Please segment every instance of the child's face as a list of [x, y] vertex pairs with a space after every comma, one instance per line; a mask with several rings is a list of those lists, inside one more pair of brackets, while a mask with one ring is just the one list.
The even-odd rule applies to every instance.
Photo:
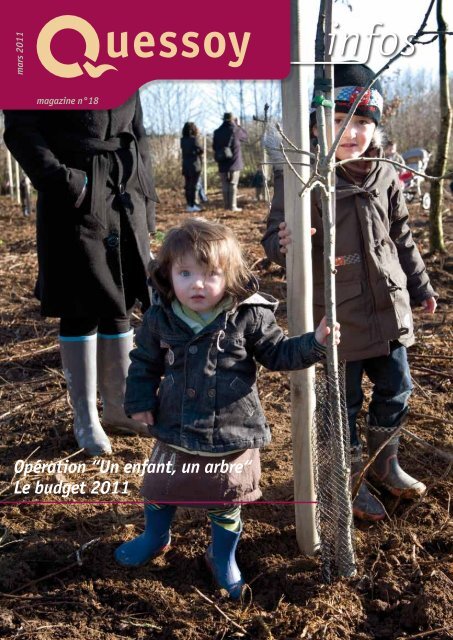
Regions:
[[196, 312], [200, 313], [209, 312], [221, 301], [225, 294], [225, 276], [221, 268], [209, 269], [205, 264], [198, 262], [192, 254], [186, 254], [177, 262], [172, 265], [171, 275], [173, 288], [176, 297], [181, 304]]
[[[358, 115], [354, 115], [342, 136], [340, 143], [336, 152], [336, 159], [341, 160], [354, 159], [363, 156], [367, 150], [370, 144], [376, 128], [374, 121], [370, 118]], [[343, 113], [335, 113], [335, 133], [336, 135], [348, 114]]]

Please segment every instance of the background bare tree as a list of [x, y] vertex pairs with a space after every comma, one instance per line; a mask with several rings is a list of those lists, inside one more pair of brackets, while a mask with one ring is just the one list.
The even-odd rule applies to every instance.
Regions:
[[422, 147], [433, 153], [436, 144], [439, 120], [439, 109], [437, 97], [439, 93], [438, 79], [425, 69], [421, 69], [414, 71], [409, 69], [403, 72], [399, 70], [382, 75], [385, 94], [385, 105], [390, 107], [384, 114], [382, 124], [388, 137], [397, 142], [401, 152], [413, 147]]
[[[443, 17], [442, 8], [443, 0], [437, 0], [436, 11], [438, 32], [439, 58], [439, 93], [440, 125], [438, 131], [438, 144], [433, 171], [434, 175], [440, 176], [446, 173], [452, 125], [452, 114], [450, 102], [449, 83], [446, 59], [446, 34], [448, 27]], [[430, 252], [445, 252], [442, 221], [443, 207], [443, 185], [436, 181], [431, 187], [430, 232]]]
[[181, 189], [181, 165], [179, 140], [184, 122], [192, 119], [207, 137], [208, 185], [217, 184], [217, 167], [212, 155], [212, 132], [221, 124], [223, 112], [230, 111], [240, 118], [249, 135], [249, 141], [242, 146], [245, 167], [241, 175], [241, 183], [248, 184], [262, 159], [261, 139], [263, 131], [263, 125], [254, 121], [254, 115], [263, 120], [265, 103], [269, 105], [268, 116], [277, 118], [281, 116], [281, 98], [279, 81], [233, 81], [223, 80], [210, 83], [198, 82], [152, 82], [141, 89], [141, 97], [144, 115], [144, 125], [149, 135], [157, 184], [162, 187]]
[[220, 118], [225, 111], [230, 111], [239, 116], [242, 122], [246, 122], [252, 119], [252, 115], [258, 115], [259, 112], [263, 113], [265, 104], [269, 104], [269, 115], [277, 118], [281, 118], [281, 98], [280, 85], [278, 81], [256, 81], [219, 81], [214, 83], [214, 90], [207, 99], [207, 108], [214, 118]]

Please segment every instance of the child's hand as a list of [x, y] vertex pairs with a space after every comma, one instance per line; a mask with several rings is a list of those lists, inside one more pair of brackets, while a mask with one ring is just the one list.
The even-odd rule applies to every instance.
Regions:
[[291, 242], [291, 231], [287, 227], [286, 221], [279, 224], [279, 230], [278, 234], [280, 249], [280, 253], [286, 254], [288, 250], [287, 247]]
[[134, 414], [131, 415], [132, 419], [145, 424], [148, 425], [154, 425], [154, 420], [153, 415], [151, 411], [143, 411], [145, 412], [141, 412]]
[[[321, 321], [315, 332], [315, 338], [319, 344], [326, 347], [327, 341], [327, 336], [331, 333], [331, 329], [327, 325], [327, 320], [325, 315]], [[340, 324], [337, 322], [334, 329], [334, 344], [337, 345], [340, 343], [340, 336], [341, 338], [340, 329]]]
[[431, 314], [434, 314], [437, 307], [437, 303], [435, 298], [433, 296], [429, 298], [422, 301], [422, 305], [427, 312]]
[[[291, 236], [291, 231], [287, 227], [286, 221], [279, 224], [279, 230], [278, 235], [279, 239], [280, 251], [281, 253], [286, 254], [288, 250], [287, 247], [292, 241]], [[311, 235], [314, 235], [316, 232], [316, 228], [311, 228]]]

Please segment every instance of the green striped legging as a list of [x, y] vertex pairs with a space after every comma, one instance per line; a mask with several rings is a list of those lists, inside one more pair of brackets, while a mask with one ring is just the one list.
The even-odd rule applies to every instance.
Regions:
[[[238, 505], [234, 505], [227, 508], [211, 508], [207, 510], [207, 514], [210, 520], [219, 526], [220, 526], [231, 531], [239, 531], [241, 524], [241, 507]], [[169, 505], [152, 503], [147, 505], [150, 509], [158, 510], [168, 508]]]

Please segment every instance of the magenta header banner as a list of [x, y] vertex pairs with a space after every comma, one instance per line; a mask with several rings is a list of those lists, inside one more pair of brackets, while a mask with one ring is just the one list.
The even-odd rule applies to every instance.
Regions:
[[2, 67], [2, 81], [0, 85], [0, 108], [5, 109], [111, 109], [121, 104], [142, 85], [153, 80], [199, 80], [282, 79], [290, 72], [290, 0], [279, 1], [278, 9], [269, 14], [262, 2], [233, 0], [221, 5], [208, 0], [158, 2], [151, 0], [136, 0], [132, 3], [101, 0], [78, 0], [74, 2], [44, 0], [40, 2], [6, 3], [3, 9], [0, 44]]

